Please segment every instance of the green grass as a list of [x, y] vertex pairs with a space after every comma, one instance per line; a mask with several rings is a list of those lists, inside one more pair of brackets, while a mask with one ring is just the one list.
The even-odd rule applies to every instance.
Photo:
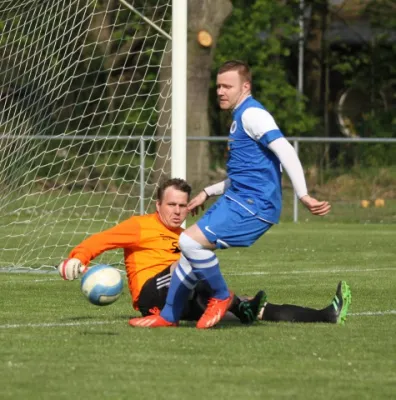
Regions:
[[57, 275], [0, 273], [1, 306], [0, 311], [0, 399], [214, 399], [389, 399], [394, 396], [396, 384], [396, 315], [389, 312], [396, 309], [395, 231], [393, 225], [378, 225], [313, 223], [305, 224], [282, 223], [275, 227], [250, 249], [232, 249], [218, 253], [227, 282], [238, 294], [252, 294], [261, 287], [265, 289], [271, 302], [296, 304], [320, 308], [329, 305], [339, 279], [345, 279], [351, 286], [353, 303], [345, 326], [318, 324], [258, 323], [250, 327], [225, 322], [210, 331], [197, 331], [192, 324], [183, 324], [180, 328], [147, 330], [128, 327], [128, 318], [137, 313], [131, 309], [129, 294], [126, 290], [117, 302], [107, 308], [90, 305], [80, 292], [79, 282], [64, 282]]
[[[91, 234], [104, 230], [133, 215], [139, 213], [140, 207], [139, 198], [131, 196], [127, 193], [99, 192], [81, 192], [76, 189], [70, 193], [65, 187], [63, 190], [48, 190], [44, 193], [39, 191], [35, 193], [10, 193], [4, 191], [6, 197], [2, 199], [0, 207], [2, 214], [0, 230], [0, 267], [19, 266], [37, 268], [56, 265], [60, 259], [64, 258], [75, 245]], [[386, 196], [383, 188], [377, 192], [384, 195], [385, 207], [376, 207], [372, 204], [375, 196], [363, 197], [371, 202], [370, 208], [362, 208], [359, 202], [363, 199], [355, 187], [368, 186], [371, 181], [365, 171], [365, 180], [353, 175], [316, 189], [313, 193], [317, 198], [330, 200], [333, 208], [325, 220], [330, 223], [388, 224], [396, 224], [396, 199], [391, 196], [394, 191], [392, 183], [396, 178], [391, 168], [385, 175], [378, 172], [379, 176], [384, 175], [389, 180], [383, 180], [389, 183]], [[293, 192], [290, 185], [285, 185], [282, 215], [282, 223], [293, 221]], [[298, 217], [299, 222], [321, 223], [319, 219], [312, 215], [299, 204]], [[99, 261], [116, 265], [122, 261], [122, 251], [110, 257], [104, 256]], [[147, 198], [144, 203], [148, 211], [154, 211], [155, 202]], [[147, 187], [146, 196], [152, 188]], [[347, 192], [349, 185], [353, 187]], [[211, 199], [208, 205], [216, 199]]]

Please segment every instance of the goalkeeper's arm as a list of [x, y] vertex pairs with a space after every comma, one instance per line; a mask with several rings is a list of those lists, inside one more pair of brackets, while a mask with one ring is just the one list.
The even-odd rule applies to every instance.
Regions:
[[112, 249], [128, 247], [135, 243], [138, 243], [140, 236], [140, 224], [132, 217], [106, 230], [95, 234], [87, 238], [73, 249], [69, 254], [69, 258], [61, 263], [58, 267], [59, 274], [66, 280], [78, 279], [79, 275], [85, 272], [90, 262], [104, 252]]

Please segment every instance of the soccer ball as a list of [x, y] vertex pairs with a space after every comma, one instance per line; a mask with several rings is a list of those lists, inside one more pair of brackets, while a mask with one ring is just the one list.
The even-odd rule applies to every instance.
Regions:
[[107, 265], [98, 265], [88, 269], [88, 270], [83, 276], [81, 282], [81, 289], [83, 293], [91, 303], [99, 306], [103, 306], [111, 304], [119, 298], [122, 292], [123, 286], [123, 281], [120, 272], [116, 269]]

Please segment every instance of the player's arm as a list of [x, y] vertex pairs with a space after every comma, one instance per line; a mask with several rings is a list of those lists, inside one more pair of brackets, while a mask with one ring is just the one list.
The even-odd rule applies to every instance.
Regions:
[[322, 216], [327, 214], [330, 210], [331, 206], [327, 201], [319, 201], [309, 195], [308, 192], [302, 166], [297, 154], [291, 144], [284, 138], [279, 138], [268, 144], [268, 148], [276, 154], [287, 173], [291, 181], [297, 196], [304, 205], [312, 214]]
[[189, 210], [193, 216], [199, 213], [199, 209], [204, 209], [204, 203], [209, 197], [216, 196], [223, 194], [227, 190], [230, 185], [230, 179], [227, 178], [226, 180], [217, 183], [210, 186], [206, 187], [196, 196], [189, 202], [188, 207]]
[[268, 148], [277, 156], [283, 167], [286, 171], [291, 181], [297, 196], [300, 200], [309, 210], [313, 215], [325, 215], [329, 212], [331, 207], [327, 201], [319, 201], [314, 198], [309, 196], [303, 169], [298, 156], [293, 147], [284, 137], [272, 116], [266, 110], [258, 108], [249, 108], [243, 113], [242, 120], [245, 131], [255, 140], [259, 141], [263, 146]]
[[80, 274], [84, 273], [87, 269], [89, 262], [104, 252], [110, 250], [118, 248], [124, 248], [133, 245], [138, 239], [140, 235], [140, 227], [133, 217], [105, 231], [90, 236], [73, 249], [71, 251], [68, 258], [58, 265], [58, 273], [66, 280], [73, 280], [78, 278]]
[[231, 182], [229, 178], [226, 179], [226, 180], [216, 183], [203, 189], [203, 191], [207, 195], [207, 199], [209, 197], [222, 195], [230, 186]]

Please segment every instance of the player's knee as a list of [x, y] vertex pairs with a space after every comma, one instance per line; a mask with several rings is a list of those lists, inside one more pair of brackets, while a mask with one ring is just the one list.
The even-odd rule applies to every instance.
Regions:
[[179, 239], [179, 245], [182, 252], [187, 252], [192, 251], [199, 250], [203, 248], [202, 245], [183, 232], [180, 236]]

